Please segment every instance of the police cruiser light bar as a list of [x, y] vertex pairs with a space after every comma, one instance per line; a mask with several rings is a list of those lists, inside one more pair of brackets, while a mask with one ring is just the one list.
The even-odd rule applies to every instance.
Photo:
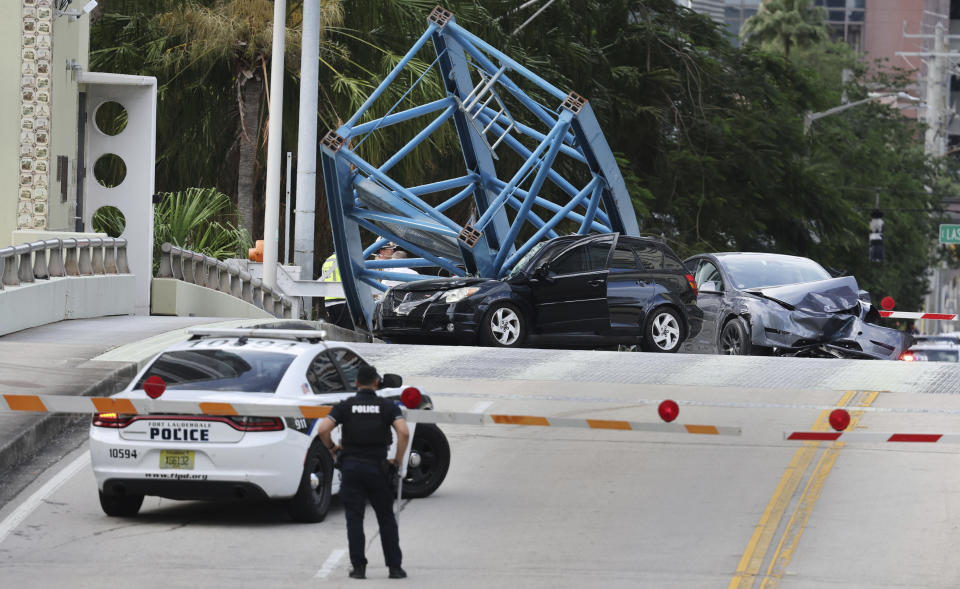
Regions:
[[273, 339], [282, 339], [313, 342], [325, 340], [327, 333], [323, 330], [268, 329], [236, 328], [192, 328], [187, 330], [192, 339], [211, 337], [226, 337], [230, 338], [239, 337]]

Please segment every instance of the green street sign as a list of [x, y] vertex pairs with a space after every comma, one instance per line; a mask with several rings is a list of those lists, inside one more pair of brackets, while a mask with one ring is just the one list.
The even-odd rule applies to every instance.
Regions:
[[960, 244], [960, 224], [941, 224], [939, 227], [939, 242], [942, 244]]

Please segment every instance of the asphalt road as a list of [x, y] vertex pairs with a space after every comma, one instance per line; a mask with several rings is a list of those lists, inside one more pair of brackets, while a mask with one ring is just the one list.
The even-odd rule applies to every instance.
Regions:
[[[716, 390], [677, 389], [685, 401], [732, 404], [726, 407], [681, 405], [680, 423], [741, 426], [744, 435], [732, 437], [510, 426], [443, 426], [452, 444], [453, 461], [447, 480], [433, 497], [404, 503], [399, 520], [408, 580], [387, 581], [372, 514], [368, 511], [368, 587], [400, 583], [422, 587], [804, 587], [960, 587], [960, 565], [954, 555], [960, 520], [960, 479], [957, 468], [959, 445], [798, 443], [783, 441], [784, 430], [826, 428], [826, 411], [811, 408], [743, 407], [747, 403], [865, 406], [866, 412], [853, 415], [857, 432], [956, 432], [960, 401], [956, 395], [889, 393], [776, 390], [764, 392], [727, 386], [720, 399]], [[138, 518], [107, 518], [100, 510], [81, 432], [75, 440], [80, 443], [0, 511], [0, 578], [2, 586], [129, 587], [353, 587], [360, 582], [349, 579], [343, 511], [337, 502], [323, 524], [292, 524], [275, 504], [178, 502], [148, 497]], [[442, 410], [657, 421], [654, 406], [636, 404], [637, 386], [624, 383], [421, 377], [419, 381]], [[667, 396], [665, 387], [640, 392], [642, 397]]]

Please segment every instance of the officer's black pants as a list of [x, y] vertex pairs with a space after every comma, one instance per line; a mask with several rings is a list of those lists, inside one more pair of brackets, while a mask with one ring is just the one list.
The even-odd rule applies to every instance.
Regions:
[[393, 495], [387, 480], [387, 476], [379, 465], [344, 459], [342, 469], [342, 482], [340, 495], [345, 511], [349, 549], [351, 563], [355, 566], [366, 564], [363, 522], [366, 500], [370, 501], [378, 521], [381, 541], [385, 562], [388, 567], [401, 567], [402, 555], [399, 544], [398, 526], [392, 509]]

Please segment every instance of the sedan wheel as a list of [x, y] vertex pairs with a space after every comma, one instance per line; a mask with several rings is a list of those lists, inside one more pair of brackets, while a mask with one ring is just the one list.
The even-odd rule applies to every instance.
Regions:
[[721, 333], [719, 343], [719, 353], [726, 355], [749, 355], [751, 352], [751, 344], [747, 329], [742, 319], [735, 317], [725, 324]]
[[672, 353], [678, 350], [682, 341], [682, 330], [680, 318], [676, 311], [667, 307], [658, 308], [648, 323], [643, 343], [644, 349], [648, 351]]
[[491, 308], [486, 317], [483, 327], [483, 341], [488, 345], [499, 347], [512, 347], [519, 346], [525, 337], [526, 333], [525, 321], [517, 308], [508, 304], [500, 304]]

